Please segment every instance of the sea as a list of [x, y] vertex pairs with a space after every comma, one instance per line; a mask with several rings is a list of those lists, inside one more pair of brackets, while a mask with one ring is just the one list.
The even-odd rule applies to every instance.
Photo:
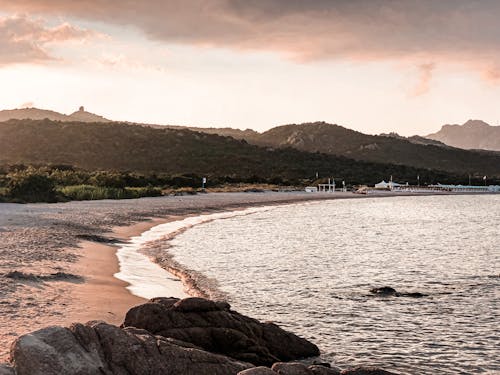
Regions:
[[[174, 237], [170, 236], [168, 250], [187, 271], [203, 274], [237, 311], [261, 320], [271, 321], [316, 343], [321, 351], [321, 359], [342, 367], [373, 365], [404, 374], [500, 374], [500, 195], [442, 195], [330, 200], [260, 208], [199, 221]], [[402, 296], [380, 296], [370, 293], [371, 288], [392, 287]], [[420, 298], [405, 297], [403, 293], [418, 292], [425, 295]]]

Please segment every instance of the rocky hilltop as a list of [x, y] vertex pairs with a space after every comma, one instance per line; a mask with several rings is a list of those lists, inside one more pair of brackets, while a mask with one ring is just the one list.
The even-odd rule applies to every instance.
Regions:
[[85, 111], [85, 109], [82, 105], [78, 110], [71, 114], [67, 115], [54, 111], [35, 108], [28, 108], [5, 110], [0, 111], [0, 122], [13, 119], [20, 120], [28, 119], [35, 120], [39, 120], [48, 119], [54, 121], [70, 122], [74, 121], [83, 122], [110, 122], [110, 120], [98, 115]]
[[354, 375], [390, 375], [391, 373], [377, 368], [363, 367], [341, 370], [326, 363], [310, 365], [290, 361], [319, 355], [319, 349], [312, 343], [280, 328], [272, 323], [263, 323], [233, 311], [227, 303], [197, 298], [178, 299], [174, 298], [155, 298], [144, 304], [133, 308], [128, 312], [121, 328], [101, 321], [92, 321], [85, 324], [76, 323], [68, 327], [52, 326], [19, 337], [11, 346], [9, 363], [0, 365], [0, 375], [71, 375], [174, 374], [255, 375], [264, 374], [307, 375], [349, 374]]
[[426, 136], [426, 138], [442, 142], [450, 146], [466, 149], [482, 149], [487, 150], [500, 151], [500, 126], [492, 126], [481, 120], [469, 120], [461, 125], [445, 125], [437, 132]]

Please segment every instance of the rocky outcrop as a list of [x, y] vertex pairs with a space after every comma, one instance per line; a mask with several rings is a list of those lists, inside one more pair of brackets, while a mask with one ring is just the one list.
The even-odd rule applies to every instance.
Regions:
[[191, 343], [202, 348], [207, 351], [225, 355], [235, 359], [259, 365], [271, 366], [274, 362], [295, 360], [301, 358], [320, 355], [317, 346], [304, 339], [282, 329], [272, 323], [262, 323], [231, 310], [229, 304], [215, 302], [200, 298], [189, 298], [181, 300], [173, 298], [160, 298], [152, 300], [145, 304], [132, 308], [127, 314], [123, 326], [142, 328], [154, 334]]
[[[181, 300], [174, 298], [155, 298], [144, 304], [130, 309], [121, 328], [99, 321], [93, 321], [85, 324], [75, 323], [69, 327], [51, 326], [20, 337], [11, 345], [10, 364], [0, 364], [0, 375], [175, 375], [197, 375], [202, 374], [227, 375], [394, 375], [378, 368], [359, 367], [343, 371], [326, 363], [305, 364], [298, 362], [284, 362], [292, 359], [320, 354], [318, 348], [306, 340], [285, 331], [271, 323], [262, 323], [231, 310], [229, 304], [222, 302], [215, 302], [200, 298], [190, 298]], [[266, 363], [268, 367], [254, 367], [256, 363]]]
[[22, 336], [14, 342], [11, 351], [11, 363], [17, 375], [89, 375], [154, 374], [175, 375], [179, 374], [194, 375], [204, 374], [225, 375], [233, 375], [245, 369], [253, 367], [251, 364], [237, 361], [221, 355], [211, 353], [163, 337], [155, 336], [147, 331], [134, 328], [121, 329], [103, 322], [90, 322], [84, 325], [75, 324], [68, 328], [53, 326]]

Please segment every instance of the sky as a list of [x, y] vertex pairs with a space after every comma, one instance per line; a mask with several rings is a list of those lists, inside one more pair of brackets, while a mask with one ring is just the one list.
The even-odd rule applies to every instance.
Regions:
[[371, 134], [396, 132], [402, 135], [427, 134], [437, 131], [444, 124], [463, 123], [469, 119], [481, 119], [493, 125], [500, 124], [500, 1], [428, 0], [133, 0], [0, 0], [0, 109], [35, 107], [71, 113], [83, 104], [88, 111], [116, 120], [178, 125], [247, 128], [263, 131], [281, 124], [324, 121]]

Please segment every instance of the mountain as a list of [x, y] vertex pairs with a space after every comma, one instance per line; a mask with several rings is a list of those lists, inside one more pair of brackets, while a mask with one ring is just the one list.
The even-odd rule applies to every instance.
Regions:
[[[340, 156], [359, 161], [402, 165], [418, 168], [438, 170], [461, 174], [500, 176], [500, 154], [492, 151], [466, 150], [446, 145], [439, 140], [415, 136], [406, 138], [393, 133], [382, 135], [370, 135], [351, 130], [344, 127], [323, 122], [295, 124], [279, 126], [262, 133], [247, 129], [186, 127], [182, 126], [127, 123], [132, 126], [161, 130], [169, 129], [174, 131], [189, 130], [202, 134], [217, 135], [238, 141], [243, 140], [253, 145], [276, 149], [291, 148], [310, 153], [321, 153], [336, 156]], [[110, 121], [100, 116], [86, 112], [82, 106], [80, 110], [68, 116], [55, 112], [31, 108], [11, 111], [0, 111], [0, 120], [7, 118], [20, 118], [51, 119], [64, 122], [75, 121], [89, 123]], [[462, 126], [450, 126], [454, 129], [477, 129], [496, 130], [500, 127], [492, 127], [479, 121], [470, 121]], [[484, 137], [494, 143], [495, 136]]]
[[481, 120], [469, 120], [462, 125], [444, 125], [441, 130], [435, 133], [427, 135], [426, 138], [439, 141], [451, 146], [466, 149], [479, 149], [500, 151], [500, 126], [492, 126]]
[[254, 181], [280, 179], [290, 181], [313, 178], [318, 171], [320, 177], [334, 176], [351, 184], [367, 183], [372, 184], [391, 175], [397, 176], [398, 180], [414, 183], [418, 174], [421, 182], [455, 182], [459, 176], [449, 173], [389, 164], [357, 161], [343, 157], [318, 153], [310, 153], [290, 148], [271, 148], [252, 145], [243, 140], [184, 129], [156, 128], [115, 122], [104, 123], [63, 122], [46, 120], [11, 120], [0, 124], [0, 165], [28, 164], [33, 165], [69, 165], [88, 170], [104, 170], [131, 171], [143, 173], [188, 174], [211, 176], [228, 176], [235, 181], [250, 179]]
[[415, 144], [429, 145], [434, 145], [438, 146], [447, 147], [447, 145], [439, 141], [431, 139], [416, 135], [408, 137], [405, 137], [393, 132], [390, 133], [384, 133], [380, 134], [380, 136], [389, 137], [408, 141]]
[[79, 110], [69, 115], [67, 115], [54, 111], [35, 108], [26, 108], [0, 111], [0, 122], [18, 118], [20, 120], [25, 119], [40, 120], [47, 119], [55, 121], [70, 121], [93, 122], [110, 122], [110, 120], [98, 115], [85, 111], [84, 107], [80, 107]]
[[392, 137], [368, 135], [339, 126], [321, 122], [316, 123], [294, 124], [275, 127], [261, 134], [257, 140], [248, 140], [249, 142], [270, 147], [290, 147], [309, 152], [317, 152], [346, 157], [361, 161], [365, 161], [406, 165], [418, 168], [425, 168], [448, 171], [455, 173], [469, 173], [475, 175], [500, 175], [500, 153], [484, 151], [473, 151], [450, 147], [439, 144], [424, 144], [404, 139]]

